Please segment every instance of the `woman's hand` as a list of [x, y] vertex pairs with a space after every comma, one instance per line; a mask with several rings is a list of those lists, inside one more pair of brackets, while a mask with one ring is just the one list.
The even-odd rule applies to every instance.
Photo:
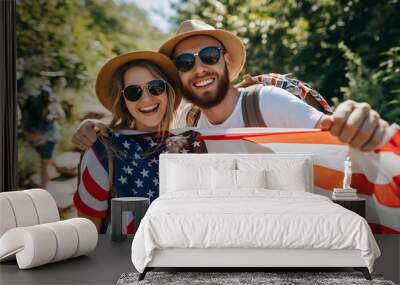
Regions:
[[389, 126], [387, 122], [380, 118], [379, 114], [375, 111], [371, 109], [370, 105], [366, 103], [358, 103], [351, 100], [348, 100], [339, 105], [332, 115], [324, 115], [317, 126], [323, 130], [329, 130], [331, 134], [337, 137], [341, 141], [353, 147], [362, 151], [371, 151], [380, 145]]
[[83, 121], [75, 132], [72, 137], [72, 143], [80, 149], [84, 150], [91, 147], [96, 141], [99, 134], [104, 136], [108, 136], [108, 130], [106, 125], [100, 121], [92, 119], [88, 119]]

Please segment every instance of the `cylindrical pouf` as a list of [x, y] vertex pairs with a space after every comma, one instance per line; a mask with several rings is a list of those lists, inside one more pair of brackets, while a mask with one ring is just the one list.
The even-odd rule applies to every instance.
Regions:
[[74, 257], [85, 254], [91, 251], [96, 247], [98, 239], [97, 230], [93, 222], [84, 218], [75, 218], [73, 219], [46, 224], [24, 227], [18, 227], [7, 231], [0, 239], [0, 261], [8, 260], [15, 255], [20, 269], [26, 269]]
[[97, 245], [98, 239], [98, 234], [97, 229], [93, 222], [85, 218], [72, 218], [74, 219], [65, 220], [64, 222], [68, 223], [74, 226], [78, 234], [78, 247], [73, 257], [79, 256], [87, 253], [95, 249]]
[[29, 195], [33, 202], [39, 219], [39, 224], [49, 223], [61, 220], [60, 219], [58, 209], [55, 201], [51, 194], [47, 190], [39, 189], [30, 189], [22, 191]]
[[9, 200], [4, 197], [0, 195], [0, 238], [6, 232], [10, 229], [14, 228], [17, 226], [15, 216]]
[[54, 257], [50, 262], [55, 262], [73, 257], [78, 249], [78, 243], [79, 241], [78, 234], [74, 227], [69, 223], [63, 222], [58, 222], [43, 224], [43, 227], [46, 227], [53, 231], [56, 237], [57, 243], [57, 251]]
[[17, 263], [20, 269], [26, 269], [42, 265], [51, 262], [55, 255], [57, 250], [57, 242], [56, 237], [52, 230], [41, 225], [34, 225], [36, 226], [22, 227], [18, 227], [10, 230], [5, 233], [0, 240], [0, 260], [5, 257], [16, 254]]
[[9, 201], [14, 213], [17, 227], [22, 227], [36, 225], [40, 222], [39, 221], [38, 216], [33, 202], [29, 195], [21, 191], [15, 191], [11, 192], [4, 192], [0, 194], [4, 197]]

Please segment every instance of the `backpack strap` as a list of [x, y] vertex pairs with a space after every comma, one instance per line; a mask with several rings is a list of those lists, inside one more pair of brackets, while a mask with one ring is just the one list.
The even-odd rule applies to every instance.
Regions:
[[189, 127], [196, 127], [198, 123], [201, 113], [200, 107], [193, 105], [192, 106], [188, 113], [187, 112], [186, 121], [186, 125]]
[[245, 127], [267, 127], [267, 126], [263, 118], [260, 110], [259, 101], [259, 94], [264, 84], [256, 84], [250, 86], [243, 89], [242, 108], [242, 113]]

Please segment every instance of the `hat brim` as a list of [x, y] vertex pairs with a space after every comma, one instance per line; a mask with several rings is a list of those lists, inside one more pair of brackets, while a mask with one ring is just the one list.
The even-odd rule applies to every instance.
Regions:
[[231, 60], [231, 65], [229, 69], [230, 80], [233, 81], [239, 74], [242, 70], [245, 62], [246, 56], [246, 50], [244, 45], [242, 41], [237, 36], [230, 32], [220, 29], [209, 29], [207, 30], [200, 30], [187, 32], [174, 36], [169, 39], [159, 48], [159, 52], [164, 54], [171, 58], [172, 58], [173, 54], [172, 54], [177, 44], [186, 38], [198, 35], [204, 35], [213, 37], [222, 43], [225, 49], [230, 56]]
[[158, 52], [150, 51], [136, 51], [114, 57], [107, 62], [101, 69], [98, 74], [96, 82], [96, 94], [102, 105], [110, 111], [112, 111], [113, 101], [111, 97], [111, 89], [113, 78], [115, 73], [120, 67], [129, 62], [139, 60], [143, 60], [151, 62], [158, 66], [165, 75], [174, 90], [176, 95], [174, 105], [174, 110], [176, 110], [181, 101], [181, 91], [178, 71], [170, 58]]

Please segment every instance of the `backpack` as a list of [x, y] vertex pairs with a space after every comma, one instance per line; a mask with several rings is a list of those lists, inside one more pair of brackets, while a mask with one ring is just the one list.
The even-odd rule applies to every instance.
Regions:
[[[234, 87], [243, 88], [242, 111], [243, 119], [246, 127], [267, 127], [263, 119], [259, 106], [259, 94], [262, 87], [270, 85], [282, 88], [316, 109], [326, 114], [332, 114], [332, 109], [322, 95], [305, 83], [289, 76], [272, 73], [251, 77], [250, 75], [245, 75], [242, 82]], [[188, 127], [196, 127], [200, 117], [201, 111], [199, 107], [193, 105], [187, 114], [186, 123]]]

